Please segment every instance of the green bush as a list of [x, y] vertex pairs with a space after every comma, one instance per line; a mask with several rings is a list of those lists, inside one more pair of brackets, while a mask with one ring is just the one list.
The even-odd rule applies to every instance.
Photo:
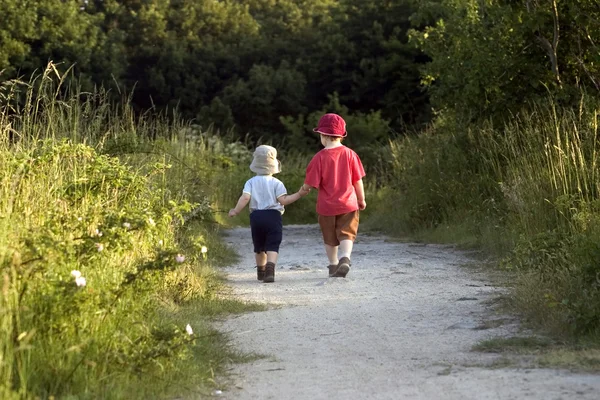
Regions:
[[474, 126], [461, 127], [450, 118], [440, 119], [431, 131], [414, 138], [403, 138], [391, 142], [390, 147], [394, 162], [381, 187], [371, 187], [369, 196], [382, 206], [371, 215], [374, 221], [391, 220], [396, 222], [381, 225], [396, 233], [469, 244], [491, 251], [502, 260], [501, 265], [516, 271], [515, 300], [520, 310], [531, 320], [559, 335], [594, 335], [600, 328], [599, 262], [598, 235], [600, 179], [598, 173], [597, 106], [593, 100], [583, 101], [577, 110], [559, 107], [550, 100], [545, 104], [537, 104], [534, 112], [515, 116], [503, 126], [497, 127], [488, 122]]
[[221, 297], [222, 279], [212, 262], [232, 262], [232, 253], [220, 240], [215, 208], [223, 194], [221, 182], [227, 175], [237, 178], [234, 166], [250, 157], [246, 145], [220, 138], [180, 120], [176, 114], [170, 117], [148, 113], [136, 116], [127, 101], [117, 105], [110, 102], [103, 91], [81, 94], [75, 86], [62, 87], [63, 79], [51, 65], [41, 77], [27, 84], [18, 81], [4, 82], [0, 91], [0, 398], [62, 398], [97, 399], [173, 398], [187, 391], [203, 394], [214, 384], [214, 374], [222, 372], [226, 362], [237, 357], [227, 346], [227, 338], [210, 327], [210, 316], [224, 312], [238, 312], [250, 307]]
[[[181, 327], [161, 324], [155, 317], [156, 305], [154, 299], [163, 276], [184, 260], [177, 250], [171, 225], [192, 207], [187, 203], [164, 203], [162, 189], [148, 185], [148, 176], [137, 173], [114, 158], [97, 154], [90, 146], [48, 142], [41, 142], [29, 152], [2, 149], [3, 195], [1, 214], [5, 224], [0, 242], [3, 285], [3, 367], [13, 370], [1, 384], [43, 397], [87, 393], [94, 397], [111, 385], [124, 385], [127, 376], [140, 374], [157, 375], [173, 358], [184, 357], [193, 338]], [[121, 378], [104, 379], [119, 374]]]

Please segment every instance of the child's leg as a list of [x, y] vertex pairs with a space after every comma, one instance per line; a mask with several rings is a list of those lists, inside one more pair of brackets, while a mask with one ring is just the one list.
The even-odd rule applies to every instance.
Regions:
[[338, 259], [338, 246], [334, 246], [326, 244], [325, 243], [325, 248], [328, 260], [330, 265], [337, 265], [339, 260]]
[[330, 277], [334, 275], [337, 269], [339, 260], [338, 259], [338, 250], [339, 242], [336, 236], [335, 222], [336, 220], [335, 216], [325, 216], [319, 215], [318, 220], [322, 233], [326, 254], [329, 262], [328, 271]]
[[266, 264], [267, 260], [267, 253], [265, 252], [257, 252], [259, 253], [255, 253], [255, 258], [257, 267], [258, 266], [263, 266]]
[[339, 250], [339, 258], [347, 257], [349, 260], [351, 257], [351, 255], [353, 247], [353, 241], [348, 239], [344, 240], [340, 240]]
[[266, 262], [270, 262], [274, 264], [277, 264], [278, 256], [278, 252], [274, 251], [267, 251], [266, 254], [265, 263], [266, 265]]
[[278, 252], [274, 251], [267, 251], [267, 259], [266, 263], [264, 280], [262, 280], [266, 283], [274, 282], [275, 276], [275, 269], [278, 257]]
[[263, 281], [264, 280], [266, 264], [267, 260], [267, 254], [264, 252], [257, 252], [256, 254], [255, 252], [255, 257], [257, 272], [257, 279], [261, 281]]
[[265, 241], [266, 237], [264, 228], [262, 225], [261, 211], [255, 211], [250, 214], [250, 220], [252, 239], [253, 240], [257, 274], [257, 279], [260, 281], [264, 281], [266, 260], [267, 256], [264, 250], [265, 248]]
[[282, 221], [281, 212], [274, 210], [269, 210], [267, 214], [265, 214], [265, 221], [269, 227], [265, 246], [266, 252], [266, 264], [264, 282], [267, 283], [274, 282], [275, 278], [275, 267], [277, 262], [279, 249], [282, 239]]
[[339, 262], [334, 276], [339, 277], [345, 277], [350, 269], [350, 259], [353, 247], [353, 243], [355, 239], [358, 230], [359, 216], [358, 210], [350, 213], [339, 215], [336, 219], [336, 235], [340, 243], [339, 248]]
[[339, 253], [339, 262], [337, 266], [336, 272], [334, 274], [335, 277], [345, 277], [349, 271], [350, 267], [350, 258], [352, 250], [353, 245], [353, 241], [348, 239], [340, 240]]
[[267, 251], [267, 260], [265, 268], [265, 272], [264, 281], [266, 283], [274, 282], [275, 274], [275, 268], [277, 261], [278, 256], [278, 252], [276, 251]]

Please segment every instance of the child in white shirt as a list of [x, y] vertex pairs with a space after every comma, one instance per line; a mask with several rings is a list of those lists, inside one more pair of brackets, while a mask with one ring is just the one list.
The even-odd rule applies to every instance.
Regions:
[[274, 282], [275, 268], [277, 261], [280, 244], [282, 240], [282, 215], [284, 211], [284, 206], [292, 203], [309, 193], [309, 190], [301, 189], [292, 195], [288, 195], [284, 184], [272, 175], [281, 172], [280, 163], [277, 159], [277, 150], [271, 146], [261, 145], [256, 148], [250, 170], [258, 174], [245, 183], [242, 194], [238, 200], [237, 205], [228, 212], [230, 217], [238, 215], [249, 202], [251, 231], [253, 241], [257, 272], [257, 279], [267, 283]]

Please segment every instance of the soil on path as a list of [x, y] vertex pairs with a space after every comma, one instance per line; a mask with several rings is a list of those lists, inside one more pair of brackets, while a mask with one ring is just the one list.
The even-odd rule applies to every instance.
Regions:
[[310, 400], [363, 399], [501, 400], [506, 399], [600, 399], [600, 376], [591, 374], [577, 374], [562, 370], [519, 367], [512, 363], [503, 368], [503, 355], [474, 352], [471, 347], [483, 340], [500, 336], [508, 337], [520, 334], [517, 321], [494, 310], [493, 303], [505, 290], [493, 284], [483, 271], [464, 266], [475, 262], [467, 255], [448, 246], [399, 243], [384, 237], [360, 235], [354, 247], [351, 271], [346, 278], [328, 278], [326, 258], [317, 225], [284, 226], [284, 237], [274, 283], [266, 284], [257, 282], [249, 229], [241, 228], [228, 231], [227, 240], [241, 255], [240, 263], [227, 268], [229, 282], [237, 298], [269, 305], [269, 311], [248, 313], [221, 321], [218, 328], [229, 333], [235, 346], [242, 351], [264, 355], [255, 362], [233, 366], [230, 385], [217, 396], [231, 400], [262, 399]]

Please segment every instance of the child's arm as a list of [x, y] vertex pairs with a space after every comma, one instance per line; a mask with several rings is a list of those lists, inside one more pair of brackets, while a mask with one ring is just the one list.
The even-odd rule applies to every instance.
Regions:
[[366, 207], [365, 195], [364, 191], [364, 187], [362, 179], [356, 181], [353, 185], [355, 189], [357, 197], [359, 209], [363, 211]]
[[229, 217], [232, 217], [238, 215], [248, 203], [250, 200], [251, 196], [247, 193], [243, 193], [238, 200], [237, 204], [234, 208], [229, 211]]
[[291, 195], [283, 195], [277, 198], [277, 199], [280, 204], [285, 206], [290, 204], [296, 201], [302, 197], [303, 197], [309, 193], [309, 190], [306, 190], [303, 185], [298, 192], [295, 193]]
[[299, 190], [301, 197], [303, 197], [309, 193], [312, 188], [312, 187], [309, 186], [305, 184], [303, 184]]

